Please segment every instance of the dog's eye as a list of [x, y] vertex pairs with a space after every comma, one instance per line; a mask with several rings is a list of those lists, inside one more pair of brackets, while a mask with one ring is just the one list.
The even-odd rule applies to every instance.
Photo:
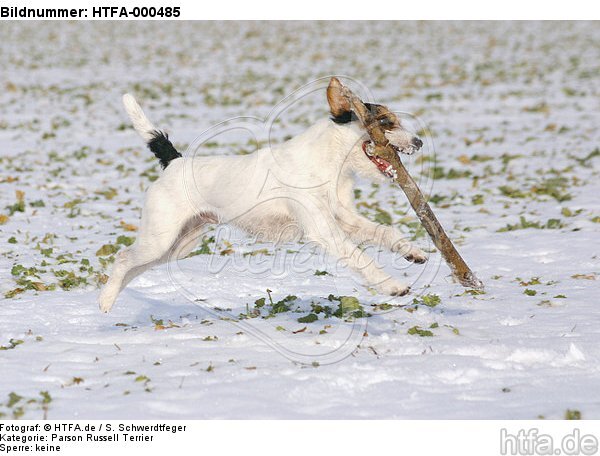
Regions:
[[382, 126], [391, 126], [394, 124], [389, 119], [385, 118], [379, 120], [379, 124]]

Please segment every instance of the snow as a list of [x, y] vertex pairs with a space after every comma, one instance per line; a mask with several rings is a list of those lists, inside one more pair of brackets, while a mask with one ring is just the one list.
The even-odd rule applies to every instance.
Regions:
[[[5, 295], [29, 280], [50, 287], [72, 271], [71, 280], [87, 279], [66, 290], [28, 290], [0, 300], [0, 352], [0, 414], [54, 418], [454, 418], [497, 419], [563, 418], [567, 409], [581, 411], [583, 418], [600, 418], [600, 319], [598, 315], [600, 215], [599, 145], [599, 30], [595, 23], [351, 23], [36, 23], [5, 23], [0, 31], [4, 89], [0, 94], [0, 213], [10, 217], [0, 228], [0, 292]], [[121, 236], [136, 236], [120, 223], [137, 225], [148, 175], [158, 175], [158, 166], [130, 126], [121, 105], [121, 94], [134, 93], [154, 123], [168, 131], [180, 150], [217, 122], [243, 115], [265, 118], [279, 101], [302, 85], [332, 74], [347, 74], [371, 89], [374, 100], [416, 116], [431, 132], [423, 151], [405, 160], [409, 169], [434, 200], [433, 209], [466, 260], [486, 285], [486, 294], [472, 296], [450, 280], [448, 268], [434, 251], [426, 265], [410, 265], [386, 252], [376, 253], [387, 268], [412, 283], [412, 295], [391, 299], [373, 294], [334, 261], [292, 244], [279, 247], [254, 243], [237, 231], [220, 231], [215, 256], [201, 255], [150, 270], [125, 289], [110, 315], [101, 315], [96, 304], [100, 274], [109, 273], [95, 253]], [[376, 202], [409, 237], [416, 231], [415, 219], [400, 189], [360, 182], [358, 204], [371, 217], [377, 217]], [[277, 118], [270, 139], [279, 141], [327, 115], [324, 93], [311, 92]], [[328, 294], [355, 296], [372, 316], [348, 321], [334, 317], [303, 324], [296, 320], [310, 312], [311, 301], [329, 305]], [[275, 301], [292, 294], [298, 297], [291, 312], [237, 321], [269, 288]], [[198, 150], [204, 154], [230, 154], [253, 150], [245, 134], [238, 132], [214, 138], [215, 144]], [[24, 191], [25, 212], [9, 213], [17, 190]], [[508, 225], [521, 225], [521, 216], [544, 227], [501, 231]], [[411, 304], [430, 293], [442, 300], [434, 307]], [[431, 157], [445, 172], [434, 180], [427, 169]], [[382, 311], [370, 306], [385, 302], [405, 305]], [[433, 332], [431, 338], [407, 333], [414, 327]], [[31, 277], [14, 265], [46, 271]], [[415, 240], [424, 249], [434, 249], [425, 236]], [[7, 398], [13, 392], [24, 398], [9, 407]], [[448, 171], [471, 172], [467, 177], [450, 178]], [[540, 191], [549, 178], [566, 180]], [[243, 255], [266, 247], [271, 255]], [[41, 391], [50, 393], [51, 403], [42, 405]], [[220, 256], [230, 240], [234, 254]], [[314, 270], [327, 270], [331, 275], [315, 276]]]

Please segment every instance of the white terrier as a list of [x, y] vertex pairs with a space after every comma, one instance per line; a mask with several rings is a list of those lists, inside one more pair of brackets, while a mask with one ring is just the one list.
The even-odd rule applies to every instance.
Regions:
[[[405, 240], [395, 228], [377, 224], [359, 215], [353, 201], [354, 180], [357, 175], [376, 181], [384, 181], [394, 172], [388, 163], [370, 154], [371, 144], [364, 128], [353, 113], [337, 78], [332, 78], [327, 89], [327, 97], [332, 117], [319, 121], [303, 133], [282, 144], [259, 150], [253, 154], [238, 156], [182, 157], [165, 134], [154, 127], [131, 95], [124, 95], [123, 104], [134, 126], [165, 169], [161, 177], [152, 184], [147, 192], [136, 243], [118, 253], [109, 279], [100, 295], [99, 302], [102, 312], [110, 311], [120, 291], [135, 277], [154, 265], [186, 256], [193, 250], [205, 225], [227, 223], [271, 241], [280, 241], [299, 237], [314, 242], [361, 274], [367, 284], [386, 294], [399, 296], [410, 292], [407, 285], [391, 277], [358, 247], [356, 243], [372, 243], [400, 253], [408, 260], [419, 263], [427, 261], [425, 253]], [[366, 104], [386, 131], [386, 136], [398, 153], [411, 154], [422, 146], [421, 140], [404, 129], [395, 115], [382, 105]]]

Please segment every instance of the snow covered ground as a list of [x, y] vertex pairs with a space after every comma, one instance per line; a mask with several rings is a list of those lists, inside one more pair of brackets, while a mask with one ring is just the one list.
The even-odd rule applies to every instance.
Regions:
[[[600, 97], [600, 30], [595, 23], [200, 23], [35, 23], [5, 23], [0, 29], [2, 77], [0, 81], [0, 355], [0, 417], [101, 418], [561, 418], [567, 415], [600, 419], [600, 248]], [[181, 150], [213, 124], [242, 114], [265, 118], [276, 104], [299, 87], [330, 74], [348, 75], [366, 85], [377, 101], [417, 116], [424, 125], [425, 150], [407, 161], [452, 239], [486, 286], [485, 294], [471, 295], [449, 280], [449, 271], [418, 225], [400, 189], [361, 182], [356, 192], [359, 209], [375, 220], [396, 225], [432, 253], [428, 265], [409, 265], [384, 252], [381, 257], [387, 268], [413, 283], [413, 294], [397, 300], [373, 294], [331, 260], [304, 251], [301, 245], [256, 245], [236, 232], [215, 231], [215, 243], [207, 236], [196, 257], [148, 271], [125, 290], [110, 315], [100, 314], [95, 301], [115, 251], [134, 240], [144, 191], [160, 171], [129, 125], [120, 104], [121, 93], [134, 92], [156, 124], [166, 128]], [[280, 141], [328, 114], [323, 92], [312, 92], [274, 122], [271, 140]], [[223, 135], [200, 147], [199, 154], [251, 153], [256, 144], [242, 135]], [[368, 318], [325, 316], [340, 304], [328, 295], [357, 297]], [[317, 321], [298, 322], [310, 312], [315, 306]]]

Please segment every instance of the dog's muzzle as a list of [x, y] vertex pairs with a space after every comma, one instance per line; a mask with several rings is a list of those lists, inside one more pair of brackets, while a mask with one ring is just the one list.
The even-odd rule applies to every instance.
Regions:
[[417, 151], [420, 150], [423, 145], [423, 143], [421, 139], [415, 136], [411, 140], [410, 144], [407, 147], [401, 148], [391, 143], [390, 144], [399, 156], [399, 154], [411, 155]]

